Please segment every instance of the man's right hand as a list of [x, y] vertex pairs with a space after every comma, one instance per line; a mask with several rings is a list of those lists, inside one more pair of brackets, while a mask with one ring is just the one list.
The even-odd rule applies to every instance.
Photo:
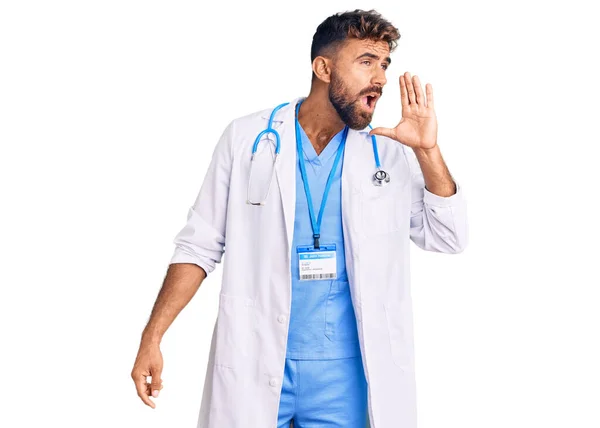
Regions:
[[[138, 353], [131, 375], [135, 383], [138, 395], [144, 403], [154, 409], [156, 404], [149, 397], [156, 398], [162, 387], [161, 373], [163, 366], [163, 361], [160, 349], [160, 343], [163, 336], [180, 311], [186, 306], [193, 296], [206, 276], [204, 269], [194, 263], [171, 263], [169, 267], [162, 286], [155, 303], [149, 320], [141, 335], [141, 342]], [[151, 384], [146, 380], [149, 375], [153, 378]]]
[[[159, 392], [162, 388], [162, 383], [161, 374], [163, 366], [163, 361], [159, 343], [145, 342], [142, 340], [131, 375], [136, 387], [138, 395], [144, 403], [154, 409], [156, 405], [150, 398], [150, 396], [157, 398]], [[147, 380], [148, 375], [152, 377], [151, 384]]]

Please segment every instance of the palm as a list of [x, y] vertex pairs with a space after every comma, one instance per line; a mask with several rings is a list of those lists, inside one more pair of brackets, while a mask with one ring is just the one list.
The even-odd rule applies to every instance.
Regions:
[[424, 97], [418, 77], [414, 76], [412, 81], [407, 71], [404, 75], [400, 76], [400, 80], [402, 111], [402, 117], [396, 128], [374, 128], [370, 134], [383, 135], [398, 141], [407, 146], [414, 148], [430, 149], [437, 144], [437, 121], [434, 109], [433, 100], [433, 92], [430, 84], [426, 84], [426, 99]]

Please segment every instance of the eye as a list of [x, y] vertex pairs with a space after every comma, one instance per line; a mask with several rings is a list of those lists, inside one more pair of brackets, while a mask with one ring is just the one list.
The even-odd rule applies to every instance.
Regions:
[[371, 63], [371, 61], [369, 60], [365, 60], [361, 62], [363, 63], [362, 64], [370, 65]]
[[385, 70], [387, 70], [389, 66], [388, 64], [382, 64], [382, 68]]

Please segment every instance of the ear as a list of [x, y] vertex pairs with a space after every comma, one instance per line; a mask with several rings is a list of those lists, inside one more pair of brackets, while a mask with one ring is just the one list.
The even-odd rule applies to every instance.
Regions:
[[331, 59], [327, 58], [323, 56], [317, 56], [312, 63], [312, 69], [317, 78], [322, 81], [326, 83], [330, 83], [331, 77]]

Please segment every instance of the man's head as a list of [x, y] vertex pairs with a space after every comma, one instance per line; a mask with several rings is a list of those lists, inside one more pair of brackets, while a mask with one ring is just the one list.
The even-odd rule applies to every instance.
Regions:
[[385, 72], [391, 61], [389, 55], [395, 48], [400, 35], [397, 28], [374, 11], [355, 10], [330, 16], [318, 26], [313, 38], [311, 49], [311, 57], [313, 72], [313, 85], [327, 85], [329, 99], [340, 117], [352, 129], [362, 129], [370, 123], [376, 102], [382, 93], [382, 89], [386, 82]]

